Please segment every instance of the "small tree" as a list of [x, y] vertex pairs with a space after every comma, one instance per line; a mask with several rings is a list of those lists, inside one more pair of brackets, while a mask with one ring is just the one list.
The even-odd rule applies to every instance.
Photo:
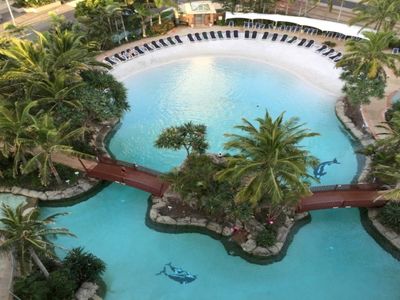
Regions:
[[99, 258], [89, 252], [85, 252], [83, 248], [79, 247], [71, 250], [64, 259], [63, 261], [65, 268], [69, 270], [72, 276], [75, 280], [79, 286], [85, 282], [93, 282], [97, 281], [104, 272], [106, 268], [105, 263]]
[[366, 72], [358, 74], [354, 74], [351, 67], [346, 67], [343, 68], [343, 72], [341, 75], [341, 79], [345, 81], [343, 89], [347, 97], [348, 102], [353, 106], [358, 106], [362, 104], [369, 104], [372, 97], [383, 98], [386, 85], [386, 81], [383, 74], [381, 74], [375, 78], [369, 79]]
[[169, 149], [178, 150], [184, 148], [188, 156], [192, 153], [203, 154], [209, 146], [206, 140], [206, 126], [202, 124], [196, 124], [189, 122], [179, 126], [175, 126], [164, 129], [159, 136], [155, 142], [155, 146], [158, 148], [165, 148]]

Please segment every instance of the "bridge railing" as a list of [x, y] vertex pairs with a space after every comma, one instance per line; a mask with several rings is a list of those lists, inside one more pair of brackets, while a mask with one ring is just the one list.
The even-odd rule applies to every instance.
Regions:
[[140, 171], [141, 171], [158, 176], [162, 175], [163, 173], [160, 172], [153, 169], [148, 168], [134, 163], [131, 163], [124, 161], [113, 159], [106, 156], [99, 156], [98, 158], [99, 162], [106, 164], [117, 165], [134, 168]]
[[311, 187], [311, 192], [337, 191], [336, 190], [340, 191], [341, 190], [345, 191], [354, 190], [375, 190], [379, 189], [379, 185], [375, 184], [338, 184], [336, 185], [315, 186]]

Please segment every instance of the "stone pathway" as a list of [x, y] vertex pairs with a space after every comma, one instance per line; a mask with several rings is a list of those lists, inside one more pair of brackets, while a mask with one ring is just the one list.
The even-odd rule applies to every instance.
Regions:
[[5, 300], [11, 299], [9, 291], [12, 280], [12, 274], [13, 276], [12, 267], [12, 263], [9, 254], [1, 254], [0, 257], [0, 299]]
[[384, 125], [385, 121], [385, 113], [391, 105], [391, 99], [397, 91], [400, 91], [400, 78], [395, 76], [391, 70], [386, 70], [387, 74], [388, 74], [386, 91], [385, 92], [385, 98], [381, 99], [376, 98], [372, 100], [370, 104], [362, 106], [362, 113], [366, 124], [369, 130], [375, 139], [380, 139], [385, 138], [385, 133], [389, 133], [387, 129], [379, 127], [378, 126]]

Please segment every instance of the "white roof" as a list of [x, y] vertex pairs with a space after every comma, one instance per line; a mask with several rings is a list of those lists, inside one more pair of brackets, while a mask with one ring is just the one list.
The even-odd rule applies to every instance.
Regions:
[[307, 26], [319, 29], [322, 31], [329, 31], [334, 32], [341, 33], [347, 36], [352, 36], [356, 37], [365, 38], [362, 34], [363, 31], [375, 31], [367, 28], [363, 29], [359, 26], [350, 26], [346, 24], [312, 18], [272, 14], [245, 13], [236, 13], [226, 12], [225, 20], [238, 18], [242, 19], [259, 20], [269, 20], [277, 22], [285, 22], [297, 24], [303, 26]]
[[190, 14], [213, 14], [217, 13], [212, 2], [210, 1], [194, 1], [192, 2], [187, 2], [179, 5], [179, 7], [183, 13]]

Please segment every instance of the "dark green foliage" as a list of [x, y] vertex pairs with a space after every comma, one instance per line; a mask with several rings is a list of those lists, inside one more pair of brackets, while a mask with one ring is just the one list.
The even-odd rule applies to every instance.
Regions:
[[149, 35], [154, 36], [152, 35], [156, 36], [165, 34], [169, 31], [175, 27], [175, 26], [174, 22], [170, 21], [166, 21], [161, 24], [155, 23], [154, 22], [153, 27], [151, 27], [149, 31]]
[[65, 268], [69, 270], [72, 276], [76, 281], [79, 286], [85, 282], [94, 282], [98, 281], [100, 277], [104, 272], [106, 268], [105, 263], [101, 259], [90, 253], [85, 251], [82, 247], [71, 249], [63, 261]]
[[174, 190], [180, 193], [184, 200], [195, 201], [197, 208], [204, 211], [214, 217], [220, 217], [225, 215], [233, 219], [237, 218], [244, 220], [252, 214], [251, 208], [247, 209], [242, 204], [236, 205], [233, 200], [235, 193], [234, 185], [225, 181], [218, 181], [214, 175], [225, 167], [223, 165], [214, 163], [210, 157], [205, 155], [189, 155], [185, 162], [184, 166], [179, 170], [175, 170], [165, 176], [165, 179], [170, 182]]
[[386, 121], [390, 122], [393, 117], [393, 116], [396, 112], [400, 112], [400, 101], [397, 101], [392, 104], [392, 105], [387, 111], [385, 115]]
[[382, 223], [383, 224], [388, 226], [397, 232], [400, 233], [400, 203], [396, 202], [390, 202], [384, 206], [380, 211], [379, 215], [378, 216], [379, 219]]
[[42, 274], [37, 272], [23, 278], [17, 278], [14, 283], [14, 294], [18, 296], [20, 299], [27, 300], [46, 300], [51, 298], [48, 298], [49, 290], [46, 280]]
[[213, 163], [210, 157], [203, 155], [189, 155], [186, 160], [184, 166], [180, 171], [176, 170], [170, 173], [166, 177], [166, 179], [171, 182], [174, 188], [185, 198], [189, 195], [192, 195], [199, 199], [205, 196], [208, 196], [215, 193], [218, 187], [218, 183], [214, 177], [216, 172], [222, 169], [222, 166]]
[[276, 235], [277, 235], [276, 231], [272, 226], [268, 225], [267, 226], [264, 230], [263, 230], [257, 234], [256, 241], [257, 245], [264, 247], [268, 247], [274, 245], [276, 242]]
[[19, 8], [22, 7], [38, 7], [55, 2], [54, 0], [16, 0], [14, 4], [14, 6]]
[[159, 148], [165, 148], [169, 149], [178, 150], [184, 148], [188, 156], [192, 153], [203, 154], [209, 146], [206, 140], [206, 126], [202, 124], [196, 124], [189, 122], [179, 126], [175, 126], [164, 129], [159, 136], [155, 142], [155, 146]]
[[27, 300], [70, 300], [74, 298], [74, 294], [78, 287], [76, 283], [72, 278], [67, 268], [63, 268], [50, 273], [48, 280], [37, 271], [26, 277], [16, 279], [14, 286], [14, 292], [20, 299]]
[[82, 123], [86, 123], [94, 121], [100, 122], [114, 118], [121, 118], [124, 112], [130, 108], [127, 99], [127, 95], [126, 88], [111, 75], [105, 72], [97, 70], [82, 71], [81, 76], [85, 83], [84, 85], [73, 91], [73, 97], [79, 100], [83, 108], [78, 110], [73, 107], [67, 106], [63, 106], [57, 111], [57, 115], [62, 117], [61, 121], [71, 120], [72, 124], [78, 126], [82, 126]]
[[343, 88], [343, 91], [346, 95], [351, 105], [355, 105], [366, 104], [370, 103], [370, 99], [374, 97], [382, 98], [384, 96], [384, 92], [386, 85], [386, 80], [383, 74], [378, 75], [375, 79], [369, 79], [366, 72], [358, 74], [354, 74], [352, 68], [347, 67], [343, 67], [343, 72], [340, 77], [346, 82]]
[[46, 283], [49, 290], [49, 299], [54, 300], [69, 300], [74, 298], [74, 294], [77, 289], [81, 286], [75, 282], [73, 275], [68, 269], [69, 268], [65, 268], [52, 272]]

